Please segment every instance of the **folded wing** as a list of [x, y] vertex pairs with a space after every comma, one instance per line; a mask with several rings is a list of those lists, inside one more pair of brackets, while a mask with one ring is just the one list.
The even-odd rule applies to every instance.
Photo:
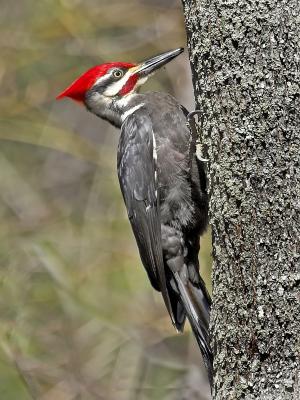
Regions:
[[139, 250], [140, 256], [144, 266], [147, 272], [152, 285], [155, 289], [161, 291], [167, 308], [173, 322], [175, 322], [167, 287], [163, 258], [161, 239], [161, 229], [159, 205], [159, 191], [157, 186], [156, 151], [156, 146], [154, 134], [150, 117], [145, 113], [136, 112], [127, 117], [122, 126], [118, 152], [118, 175], [121, 189], [129, 217]]

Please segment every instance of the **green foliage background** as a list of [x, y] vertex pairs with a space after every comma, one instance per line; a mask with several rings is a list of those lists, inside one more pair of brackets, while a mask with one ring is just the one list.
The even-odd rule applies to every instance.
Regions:
[[[140, 262], [124, 208], [116, 176], [115, 157], [119, 132], [72, 102], [55, 102], [54, 97], [85, 69], [105, 61], [138, 61], [159, 52], [185, 44], [184, 24], [179, 1], [97, 0], [25, 0], [14, 2], [0, 1], [0, 44], [1, 48], [0, 71], [0, 217], [0, 283], [1, 287], [0, 310], [0, 400], [40, 399], [44, 400], [99, 399], [112, 400], [207, 399], [207, 385], [202, 373], [201, 359], [188, 327], [184, 335], [177, 335], [172, 327], [159, 295], [152, 290]], [[172, 93], [191, 109], [193, 103], [188, 61], [186, 56], [177, 59], [148, 83], [144, 90], [164, 90]], [[207, 281], [210, 274], [210, 238], [207, 234], [202, 243], [201, 258], [202, 272]]]

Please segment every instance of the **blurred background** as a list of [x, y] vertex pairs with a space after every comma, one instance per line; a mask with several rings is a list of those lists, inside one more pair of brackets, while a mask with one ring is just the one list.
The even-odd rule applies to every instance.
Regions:
[[[122, 200], [116, 174], [116, 150], [119, 132], [71, 101], [55, 102], [55, 96], [90, 66], [109, 61], [140, 61], [159, 52], [185, 45], [186, 41], [180, 0], [33, 0], [11, 1], [1, 0], [0, 23], [1, 58], [0, 63], [0, 219], [1, 298], [0, 302], [0, 400], [46, 400], [144, 400], [149, 399], [188, 400], [209, 398], [201, 357], [188, 326], [183, 335], [176, 334], [171, 324], [160, 295], [152, 289], [141, 264]], [[193, 95], [188, 60], [186, 52], [152, 78], [141, 90], [161, 90], [174, 94], [188, 109], [193, 109]], [[201, 258], [202, 273], [210, 289], [210, 237], [207, 233], [202, 241]]]

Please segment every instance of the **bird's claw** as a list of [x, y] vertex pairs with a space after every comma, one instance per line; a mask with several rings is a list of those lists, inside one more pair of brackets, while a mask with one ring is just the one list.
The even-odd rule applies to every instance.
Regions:
[[208, 161], [209, 163], [209, 159], [205, 158], [203, 158], [197, 154], [197, 157], [199, 161], [207, 163]]
[[198, 159], [199, 160], [206, 163], [207, 162], [209, 162], [209, 159], [205, 158], [202, 157], [202, 145], [199, 143], [197, 143], [196, 148], [196, 155]]
[[190, 112], [189, 113], [187, 116], [188, 121], [196, 115], [201, 113], [201, 110], [194, 110]]
[[[197, 115], [201, 114], [201, 110], [194, 110], [187, 115], [187, 124], [190, 128], [192, 132], [193, 137], [197, 136], [196, 128], [195, 125], [195, 121], [194, 116]], [[196, 154], [198, 159], [203, 162], [207, 162], [210, 160], [202, 157], [202, 143], [198, 140], [196, 140]], [[191, 120], [193, 120], [192, 124], [191, 125]]]

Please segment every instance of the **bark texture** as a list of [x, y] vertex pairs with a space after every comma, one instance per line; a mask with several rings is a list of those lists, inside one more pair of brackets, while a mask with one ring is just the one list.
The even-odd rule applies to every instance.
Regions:
[[209, 157], [208, 170], [210, 193], [210, 218], [213, 234], [213, 299], [214, 305], [211, 324], [215, 361], [214, 400], [242, 399], [269, 400], [299, 399], [298, 347], [300, 335], [299, 290], [300, 182], [299, 177], [300, 133], [299, 48], [300, 2], [296, 0], [235, 0], [183, 0], [185, 18], [197, 109], [201, 110], [200, 127], [201, 141], [204, 145], [204, 156]]

